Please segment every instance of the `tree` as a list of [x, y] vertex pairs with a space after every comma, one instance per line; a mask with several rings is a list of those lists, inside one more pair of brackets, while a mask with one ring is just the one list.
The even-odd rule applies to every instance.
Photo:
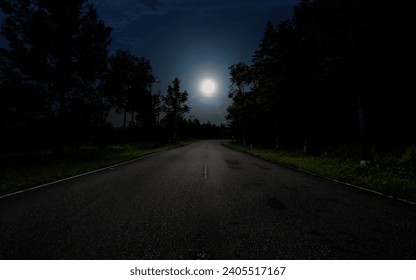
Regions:
[[137, 123], [142, 124], [147, 122], [154, 117], [153, 99], [151, 91], [152, 85], [156, 79], [153, 74], [150, 62], [144, 58], [139, 58], [127, 51], [119, 50], [109, 59], [109, 70], [108, 70], [104, 88], [110, 103], [119, 112], [123, 112], [124, 116], [124, 129], [127, 125], [127, 112], [131, 113], [131, 123], [133, 126]]
[[111, 41], [111, 28], [107, 27], [98, 17], [95, 8], [84, 0], [65, 0], [61, 1], [45, 0], [9, 0], [0, 2], [0, 7], [7, 16], [2, 27], [2, 35], [8, 40], [9, 47], [0, 51], [5, 63], [2, 67], [2, 94], [7, 103], [8, 111], [16, 116], [21, 126], [20, 132], [27, 130], [34, 122], [45, 123], [49, 131], [53, 131], [55, 141], [58, 151], [62, 149], [65, 139], [77, 133], [82, 134], [79, 127], [84, 127], [83, 132], [88, 131], [87, 127], [96, 126], [106, 121], [107, 111], [103, 98], [98, 89], [106, 67], [108, 48]]
[[[363, 136], [377, 146], [401, 145], [400, 142], [412, 143], [415, 139], [411, 132], [410, 120], [416, 119], [411, 100], [415, 86], [408, 70], [416, 61], [415, 49], [416, 41], [412, 35], [416, 32], [416, 20], [411, 11], [410, 4], [405, 1], [386, 1], [354, 0], [350, 1], [336, 0], [303, 0], [295, 7], [293, 19], [281, 22], [276, 28], [270, 21], [267, 25], [264, 36], [250, 66], [233, 65], [230, 69], [233, 84], [229, 95], [233, 101], [228, 110], [228, 119], [233, 129], [244, 129], [251, 140], [267, 145], [271, 135], [270, 131], [275, 130], [280, 142], [298, 149], [303, 142], [305, 151], [320, 152], [343, 145], [358, 142]], [[240, 81], [248, 82], [244, 76], [245, 69], [250, 69], [250, 89], [239, 86]], [[361, 152], [361, 159], [368, 157], [366, 148], [367, 144], [363, 140]]]
[[162, 103], [163, 100], [162, 93], [160, 90], [155, 94], [153, 95], [152, 100], [152, 110], [153, 115], [151, 119], [151, 122], [148, 123], [151, 125], [158, 126], [160, 121], [160, 117], [161, 111], [162, 113], [164, 109], [164, 105]]
[[184, 115], [190, 111], [190, 107], [186, 103], [188, 99], [188, 95], [187, 91], [181, 91], [180, 86], [180, 80], [177, 78], [175, 78], [172, 83], [173, 84], [168, 86], [167, 95], [163, 99], [165, 104], [164, 109], [166, 115], [164, 118], [164, 122], [171, 131], [172, 133], [172, 139], [175, 143], [178, 137], [177, 132], [178, 134], [178, 126], [180, 122], [184, 121]]
[[241, 62], [240, 63], [233, 65], [229, 68], [231, 79], [230, 77], [231, 85], [229, 95], [233, 102], [227, 109], [227, 114], [226, 119], [233, 128], [235, 133], [240, 134], [243, 145], [246, 145], [247, 130], [250, 128], [253, 115], [256, 107], [252, 98], [253, 94], [251, 91], [251, 85], [253, 81], [253, 72], [251, 67]]

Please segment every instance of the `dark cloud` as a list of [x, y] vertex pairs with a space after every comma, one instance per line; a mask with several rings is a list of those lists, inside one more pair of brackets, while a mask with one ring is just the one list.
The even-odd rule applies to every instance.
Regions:
[[152, 9], [152, 10], [156, 10], [158, 6], [160, 6], [162, 3], [158, 0], [136, 0], [138, 3], [146, 6]]

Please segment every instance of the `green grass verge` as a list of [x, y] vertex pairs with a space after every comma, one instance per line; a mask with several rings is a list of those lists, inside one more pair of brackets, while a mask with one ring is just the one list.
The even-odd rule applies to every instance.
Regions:
[[389, 156], [376, 159], [364, 165], [357, 160], [334, 155], [313, 156], [298, 152], [253, 147], [245, 147], [237, 143], [229, 141], [224, 141], [224, 145], [230, 148], [259, 157], [266, 160], [286, 165], [305, 171], [311, 172], [315, 174], [383, 193], [390, 196], [416, 202], [416, 177], [413, 170], [412, 160], [414, 162], [414, 147], [412, 147], [411, 152], [404, 153], [400, 158]]
[[177, 148], [192, 143], [193, 141], [187, 142], [180, 142], [176, 144], [160, 146], [156, 146], [151, 144], [143, 145], [116, 145], [105, 147], [82, 146], [75, 148], [67, 148], [61, 156], [54, 155], [53, 150], [46, 150], [20, 154], [16, 153], [1, 157], [0, 165], [0, 196], [43, 184], [55, 181], [98, 169], [103, 168], [151, 154], [167, 150]]

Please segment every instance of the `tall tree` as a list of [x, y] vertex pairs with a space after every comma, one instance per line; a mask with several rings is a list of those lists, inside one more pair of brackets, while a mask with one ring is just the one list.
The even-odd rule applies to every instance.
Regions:
[[164, 108], [164, 104], [162, 104], [163, 99], [162, 94], [163, 93], [159, 90], [157, 93], [152, 96], [152, 113], [153, 115], [149, 123], [152, 126], [158, 126], [160, 122], [160, 115], [162, 111], [163, 113]]
[[[294, 10], [294, 15], [291, 20], [282, 22], [275, 28], [271, 22], [267, 24], [263, 39], [253, 58], [253, 65], [246, 67], [252, 71], [251, 90], [243, 95], [238, 95], [236, 74], [245, 72], [235, 66], [230, 69], [233, 85], [230, 96], [233, 100], [228, 115], [234, 128], [243, 122], [248, 132], [256, 130], [256, 133], [249, 133], [260, 142], [269, 143], [270, 131], [277, 128], [277, 134], [287, 142], [300, 148], [300, 143], [308, 143], [312, 141], [315, 151], [319, 151], [358, 140], [362, 135], [368, 135], [373, 144], [383, 145], [388, 143], [396, 145], [404, 141], [411, 143], [415, 138], [411, 135], [410, 120], [415, 119], [415, 111], [410, 108], [412, 95], [408, 93], [415, 87], [410, 76], [409, 65], [416, 63], [416, 55], [412, 49], [416, 48], [416, 39], [410, 35], [416, 32], [416, 20], [412, 13], [408, 2], [404, 1], [340, 0], [301, 0]], [[366, 158], [366, 144], [364, 140], [361, 153], [362, 158]], [[245, 121], [244, 116], [251, 110], [249, 121]], [[310, 145], [304, 145], [306, 151]]]
[[256, 109], [257, 109], [253, 99], [252, 85], [253, 79], [253, 68], [241, 62], [230, 67], [229, 66], [231, 86], [228, 97], [231, 98], [233, 102], [227, 109], [227, 114], [226, 119], [233, 128], [235, 133], [241, 135], [241, 140], [245, 146], [246, 142], [247, 133], [253, 121]]
[[167, 95], [163, 97], [164, 103], [165, 103], [164, 110], [166, 114], [164, 121], [170, 130], [171, 130], [172, 134], [173, 141], [176, 141], [178, 137], [178, 126], [180, 122], [184, 120], [184, 115], [190, 111], [190, 107], [186, 104], [188, 99], [188, 95], [187, 91], [181, 91], [180, 86], [180, 80], [177, 78], [175, 78], [172, 83], [173, 84], [168, 86]]
[[127, 113], [131, 113], [131, 124], [135, 125], [136, 121], [142, 124], [153, 118], [153, 99], [151, 91], [152, 86], [156, 79], [153, 74], [150, 62], [144, 58], [139, 58], [127, 51], [119, 50], [109, 59], [109, 69], [104, 87], [110, 102], [118, 112], [123, 112], [124, 116], [124, 129], [127, 125]]
[[[6, 15], [6, 19], [2, 27], [2, 34], [7, 40], [9, 44], [7, 48], [2, 50], [2, 55], [7, 64], [3, 66], [3, 92], [8, 102], [8, 108], [19, 117], [23, 126], [22, 130], [26, 129], [34, 119], [46, 121], [48, 127], [53, 129], [58, 150], [62, 148], [64, 139], [74, 133], [80, 126], [90, 127], [106, 120], [106, 109], [103, 98], [98, 91], [98, 87], [103, 76], [107, 60], [107, 49], [111, 41], [111, 28], [107, 27], [98, 17], [95, 8], [84, 0], [65, 0], [61, 1], [45, 0], [5, 0], [0, 2], [0, 7]], [[30, 114], [23, 115], [28, 107]]]

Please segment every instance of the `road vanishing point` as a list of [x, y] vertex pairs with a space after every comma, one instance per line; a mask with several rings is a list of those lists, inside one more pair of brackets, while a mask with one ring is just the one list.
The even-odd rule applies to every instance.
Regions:
[[153, 155], [128, 163], [0, 199], [0, 259], [416, 259], [416, 206], [307, 174], [229, 149], [221, 145], [221, 141], [212, 140], [199, 142], [180, 148]]

